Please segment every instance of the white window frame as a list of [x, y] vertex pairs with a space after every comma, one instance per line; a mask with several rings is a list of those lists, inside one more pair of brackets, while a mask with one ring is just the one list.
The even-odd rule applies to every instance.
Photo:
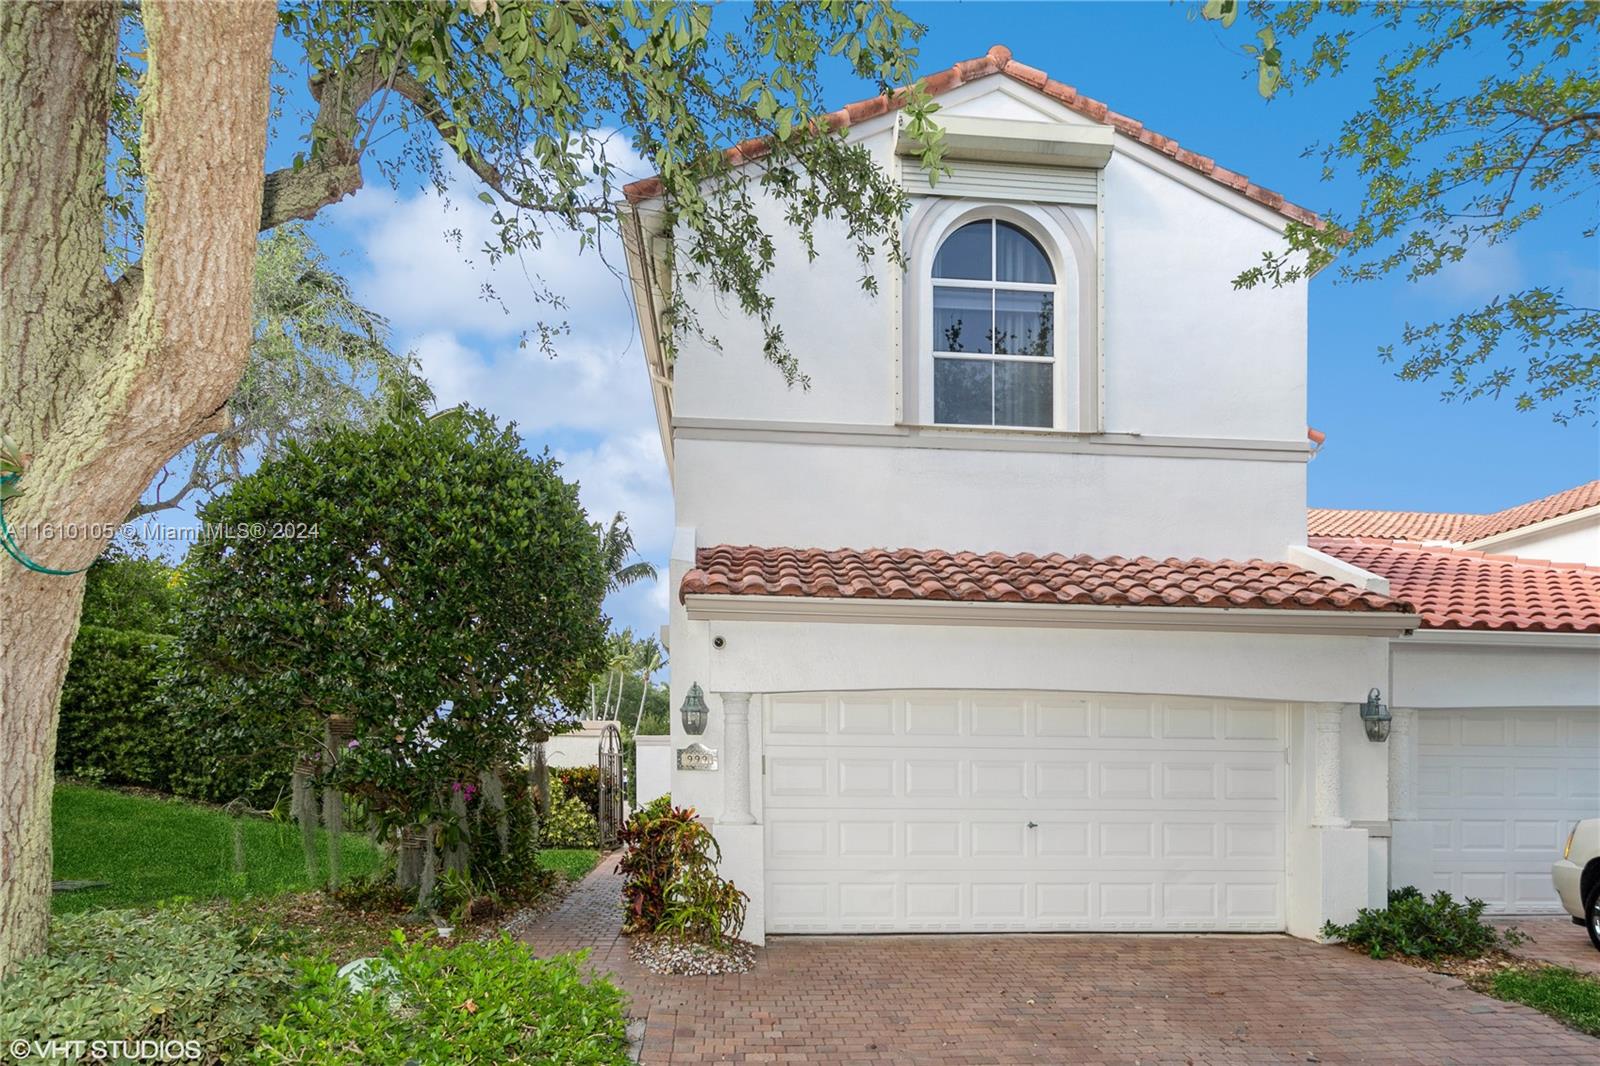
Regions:
[[[1056, 428], [1058, 407], [1063, 398], [1063, 370], [1060, 357], [1061, 331], [1053, 325], [1061, 320], [1060, 275], [1054, 255], [1049, 247], [1027, 227], [1017, 226], [1020, 231], [1038, 242], [1048, 261], [1055, 280], [1050, 283], [1034, 283], [1002, 281], [996, 277], [999, 223], [1011, 221], [991, 215], [971, 218], [962, 224], [987, 223], [990, 229], [990, 279], [935, 278], [930, 270], [928, 312], [930, 355], [929, 369], [934, 372], [940, 359], [950, 359], [970, 361], [1040, 363], [1050, 365], [1052, 397], [1051, 410], [1052, 423], [1048, 426], [1015, 426], [1003, 423], [934, 423], [976, 429], [1027, 429]], [[965, 288], [990, 294], [991, 332], [998, 322], [998, 291], [1050, 293], [1052, 306], [1051, 352], [1048, 356], [1017, 355], [992, 352], [952, 352], [933, 347], [938, 339], [932, 327], [933, 291], [937, 288]], [[946, 230], [934, 252], [935, 262], [940, 248], [957, 230]], [[991, 374], [991, 416], [996, 406], [994, 378]], [[937, 374], [930, 372], [930, 398], [934, 398], [932, 381]]]
[[[904, 238], [909, 260], [902, 281], [901, 390], [899, 417], [900, 424], [960, 431], [997, 433], [1098, 432], [1098, 324], [1094, 241], [1067, 208], [1055, 205], [928, 198], [909, 217]], [[936, 423], [934, 417], [933, 285], [987, 289], [1054, 290], [1056, 295], [1052, 364], [1052, 424], [1046, 427]], [[966, 223], [989, 219], [1011, 223], [1032, 237], [1044, 250], [1055, 276], [1055, 285], [932, 278], [933, 261], [944, 240]], [[947, 353], [953, 357], [1038, 362], [1036, 357], [994, 355], [986, 353]]]

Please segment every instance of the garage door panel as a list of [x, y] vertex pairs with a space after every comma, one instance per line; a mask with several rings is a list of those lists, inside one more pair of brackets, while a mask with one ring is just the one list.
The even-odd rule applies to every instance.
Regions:
[[770, 716], [765, 749], [769, 932], [1075, 929], [1282, 929], [1285, 796], [1282, 709], [1201, 700], [907, 693], [851, 694], [786, 702], [790, 714]]
[[1548, 710], [1487, 709], [1419, 711], [1417, 780], [1418, 814], [1429, 849], [1419, 865], [1408, 856], [1397, 856], [1396, 867], [1410, 867], [1420, 889], [1484, 900], [1492, 913], [1558, 913], [1560, 908], [1549, 880], [1549, 869], [1575, 820], [1600, 814], [1600, 743], [1584, 743], [1583, 738], [1600, 738], [1600, 709]]

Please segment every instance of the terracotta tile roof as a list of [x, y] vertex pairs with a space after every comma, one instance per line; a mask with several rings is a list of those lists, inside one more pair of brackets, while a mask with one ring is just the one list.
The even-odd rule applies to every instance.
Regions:
[[1540, 499], [1488, 514], [1477, 514], [1311, 508], [1308, 512], [1308, 536], [1372, 538], [1407, 541], [1446, 541], [1458, 544], [1466, 544], [1600, 505], [1600, 479]]
[[1503, 630], [1600, 634], [1600, 567], [1526, 559], [1447, 547], [1399, 544], [1386, 541], [1312, 537], [1310, 546], [1390, 580], [1391, 594], [1416, 606], [1427, 629]]
[[1393, 540], [1420, 541], [1438, 540], [1459, 541], [1461, 530], [1482, 516], [1471, 514], [1440, 513], [1411, 511], [1346, 510], [1340, 509], [1314, 508], [1308, 510], [1308, 536], [1369, 537]]
[[1550, 495], [1543, 498], [1483, 516], [1468, 529], [1465, 541], [1479, 540], [1600, 505], [1600, 479]]
[[[1073, 88], [1051, 78], [1044, 72], [1013, 60], [1009, 47], [993, 45], [984, 56], [962, 61], [945, 70], [924, 77], [926, 89], [933, 96], [999, 73], [1034, 89], [1066, 107], [1097, 122], [1110, 125], [1123, 134], [1294, 221], [1320, 226], [1316, 213], [1287, 201], [1281, 194], [1253, 183], [1245, 176], [1217, 165], [1214, 160], [1182, 147], [1177, 141], [1145, 128], [1141, 122], [1111, 110], [1106, 104], [1082, 95]], [[826, 120], [833, 128], [846, 128], [901, 108], [907, 100], [904, 91], [881, 95], [852, 103], [826, 116]], [[764, 155], [769, 150], [766, 138], [749, 138], [726, 152], [729, 163], [736, 166]], [[657, 176], [624, 185], [624, 196], [632, 204], [661, 195], [663, 184]]]
[[1407, 612], [1405, 603], [1285, 563], [1076, 556], [960, 552], [908, 549], [831, 550], [721, 545], [697, 550], [696, 566], [682, 580], [679, 599], [692, 595], [792, 596], [1092, 605]]

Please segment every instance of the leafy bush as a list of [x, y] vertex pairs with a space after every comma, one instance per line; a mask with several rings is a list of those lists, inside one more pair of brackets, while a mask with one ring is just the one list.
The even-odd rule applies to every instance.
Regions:
[[594, 848], [598, 846], [599, 828], [594, 812], [575, 797], [567, 795], [560, 778], [553, 773], [550, 780], [549, 811], [541, 827], [540, 843], [543, 848]]
[[112, 1040], [199, 1041], [204, 1063], [241, 1061], [259, 1028], [277, 1018], [296, 990], [296, 974], [283, 955], [292, 946], [279, 935], [232, 926], [217, 914], [170, 909], [145, 915], [131, 910], [104, 910], [54, 918], [48, 955], [24, 962], [18, 971], [0, 983], [0, 1031], [9, 1040]]
[[1391, 890], [1387, 909], [1361, 908], [1355, 921], [1347, 925], [1326, 922], [1321, 933], [1325, 938], [1342, 940], [1367, 950], [1374, 959], [1398, 954], [1424, 959], [1452, 956], [1476, 957], [1504, 944], [1514, 944], [1523, 938], [1513, 930], [1502, 933], [1481, 920], [1485, 906], [1484, 901], [1468, 898], [1464, 905], [1442, 890], [1427, 898], [1413, 886]]
[[289, 763], [271, 741], [254, 732], [223, 728], [204, 715], [192, 715], [166, 684], [174, 658], [174, 638], [163, 633], [110, 628], [85, 622], [78, 631], [62, 693], [55, 766], [58, 774], [100, 784], [149, 788], [211, 802], [228, 802], [241, 796], [257, 807], [271, 805], [287, 783]]
[[330, 963], [310, 964], [305, 989], [282, 1018], [262, 1031], [257, 1063], [316, 1063], [320, 1066], [411, 1062], [423, 1066], [468, 1063], [557, 1063], [584, 1066], [628, 1063], [622, 993], [604, 977], [585, 978], [581, 965], [584, 953], [537, 960], [524, 945], [505, 938], [487, 942], [465, 942], [448, 947], [408, 943], [397, 933], [395, 945], [385, 951], [371, 987], [354, 994]]
[[743, 924], [748, 896], [715, 873], [721, 850], [710, 830], [699, 821], [694, 808], [674, 808], [664, 796], [634, 814], [620, 832], [625, 851], [617, 869], [626, 875], [624, 894], [627, 910], [623, 931], [635, 934], [669, 931], [700, 942], [720, 945], [726, 937], [736, 936]]
[[[268, 738], [284, 768], [322, 751], [331, 717], [338, 716], [342, 744], [314, 781], [362, 804], [383, 836], [418, 832], [478, 875], [483, 843], [498, 842], [498, 834], [475, 834], [468, 808], [487, 776], [518, 764], [535, 736], [549, 730], [554, 706], [578, 703], [604, 654], [606, 577], [597, 536], [556, 459], [528, 455], [519, 436], [484, 413], [458, 408], [433, 416], [397, 396], [389, 420], [365, 429], [335, 429], [306, 442], [293, 442], [201, 509], [206, 523], [261, 530], [260, 536], [201, 539], [187, 555], [182, 615], [173, 684], [177, 699], [215, 723], [209, 732]], [[409, 863], [400, 873], [408, 884], [415, 875]], [[296, 814], [307, 824], [307, 803]]]
[[55, 767], [60, 774], [98, 783], [167, 789], [176, 747], [167, 714], [158, 697], [160, 680], [170, 662], [172, 638], [163, 634], [115, 629], [89, 624], [79, 627], [62, 693]]
[[599, 808], [601, 775], [598, 766], [578, 766], [570, 767], [551, 768], [550, 773], [552, 780], [559, 780], [566, 795], [576, 799], [597, 816]]

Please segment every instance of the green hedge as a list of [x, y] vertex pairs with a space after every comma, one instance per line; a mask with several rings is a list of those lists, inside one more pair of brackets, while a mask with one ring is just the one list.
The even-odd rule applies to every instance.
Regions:
[[172, 638], [167, 635], [83, 625], [77, 637], [63, 689], [56, 755], [57, 773], [107, 785], [131, 785], [170, 790], [174, 756], [174, 740], [167, 713], [159, 698], [160, 681], [171, 656]]
[[117, 629], [87, 624], [80, 627], [63, 689], [55, 766], [58, 774], [100, 784], [143, 787], [221, 804], [243, 796], [256, 806], [271, 806], [285, 786], [292, 760], [273, 739], [223, 731], [213, 722], [197, 720], [188, 713], [182, 691], [173, 688], [170, 668], [175, 651], [174, 638], [163, 634]]

